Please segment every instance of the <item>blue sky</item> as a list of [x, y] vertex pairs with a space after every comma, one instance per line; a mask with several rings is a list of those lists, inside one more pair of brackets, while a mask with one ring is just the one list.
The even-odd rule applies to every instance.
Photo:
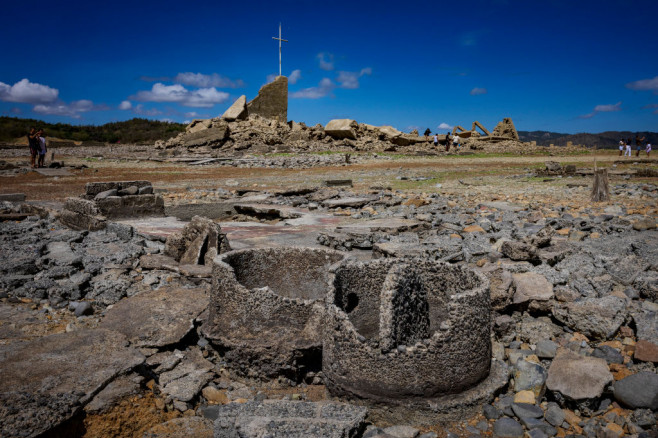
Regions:
[[443, 132], [449, 125], [469, 126], [476, 119], [491, 129], [504, 117], [512, 117], [518, 130], [545, 130], [569, 133], [613, 130], [658, 131], [658, 4], [655, 0], [597, 1], [526, 0], [470, 1], [322, 1], [300, 0], [185, 2], [121, 1], [106, 2], [12, 2], [4, 5], [0, 37], [0, 115], [36, 118], [52, 122], [99, 124], [139, 117], [180, 122], [220, 115], [243, 93], [249, 101], [278, 69], [278, 23], [283, 23], [283, 74], [290, 77], [288, 119], [312, 125], [336, 118], [349, 118], [376, 125], [391, 125], [406, 132], [414, 127]]

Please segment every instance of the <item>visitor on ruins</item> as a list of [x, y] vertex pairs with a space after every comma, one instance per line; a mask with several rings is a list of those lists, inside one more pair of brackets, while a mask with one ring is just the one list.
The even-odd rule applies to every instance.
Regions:
[[434, 148], [438, 147], [438, 141], [439, 143], [438, 135], [436, 132], [433, 138], [434, 147], [436, 147]]
[[632, 157], [631, 156], [631, 140], [632, 139], [628, 138], [625, 145], [625, 151], [624, 156]]
[[619, 142], [619, 156], [622, 156], [624, 149], [625, 143], [623, 137]]
[[639, 157], [640, 152], [642, 147], [642, 143], [645, 139], [645, 137], [639, 137], [639, 134], [637, 134], [635, 139], [636, 145], [636, 157]]
[[459, 139], [459, 135], [455, 134], [453, 136], [453, 145], [455, 149], [459, 148], [460, 146]]
[[451, 141], [452, 141], [450, 132], [447, 132], [446, 137], [446, 152], [449, 152], [450, 148]]
[[650, 154], [652, 147], [650, 143], [647, 143], [646, 148], [646, 152], [648, 158], [650, 155]]
[[431, 134], [431, 130], [428, 128], [427, 128], [424, 133], [425, 138], [427, 139], [430, 134]]
[[28, 143], [30, 151], [31, 157], [31, 166], [33, 169], [36, 165], [36, 158], [38, 154], [39, 142], [37, 136], [37, 132], [35, 128], [31, 126], [28, 136]]
[[38, 160], [37, 167], [42, 168], [46, 166], [44, 164], [45, 160], [45, 155], [47, 150], [46, 147], [46, 143], [45, 136], [43, 132], [44, 131], [40, 129], [38, 132], [39, 146], [39, 156]]

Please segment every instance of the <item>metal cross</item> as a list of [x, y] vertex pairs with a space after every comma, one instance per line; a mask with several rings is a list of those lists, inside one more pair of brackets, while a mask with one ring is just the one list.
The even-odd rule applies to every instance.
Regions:
[[282, 39], [281, 36], [281, 23], [279, 23], [279, 37], [271, 37], [275, 40], [278, 40], [279, 42], [279, 76], [281, 76], [282, 75], [281, 70], [281, 42], [288, 42], [288, 40]]

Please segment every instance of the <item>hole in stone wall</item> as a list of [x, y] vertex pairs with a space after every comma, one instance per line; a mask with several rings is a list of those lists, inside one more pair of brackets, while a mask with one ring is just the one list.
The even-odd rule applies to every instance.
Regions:
[[358, 296], [354, 293], [349, 293], [347, 296], [347, 302], [345, 308], [345, 312], [349, 314], [350, 313], [357, 307], [359, 303], [359, 299]]

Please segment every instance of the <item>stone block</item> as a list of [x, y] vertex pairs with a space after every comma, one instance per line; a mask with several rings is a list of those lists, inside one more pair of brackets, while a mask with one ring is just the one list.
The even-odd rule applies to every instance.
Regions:
[[225, 111], [221, 118], [228, 121], [242, 120], [247, 118], [248, 114], [246, 96], [242, 95]]
[[356, 129], [358, 125], [356, 121], [349, 119], [335, 119], [326, 124], [324, 129], [326, 134], [336, 139], [356, 139]]

